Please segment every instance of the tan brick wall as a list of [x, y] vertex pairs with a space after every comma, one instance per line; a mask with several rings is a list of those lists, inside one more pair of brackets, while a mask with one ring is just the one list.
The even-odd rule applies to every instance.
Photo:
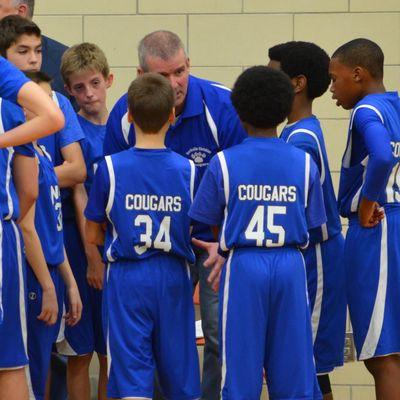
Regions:
[[[152, 30], [165, 28], [177, 32], [187, 46], [191, 60], [193, 73], [199, 76], [218, 81], [231, 86], [240, 72], [248, 65], [267, 63], [267, 47], [291, 39], [315, 41], [330, 53], [339, 45], [356, 37], [368, 37], [380, 44], [385, 52], [385, 81], [388, 89], [400, 88], [400, 0], [176, 0], [37, 0], [35, 19], [41, 27], [44, 33], [69, 45], [84, 41], [93, 41], [102, 47], [107, 55], [116, 78], [108, 100], [110, 108], [136, 75], [137, 58], [136, 49], [139, 38]], [[338, 184], [338, 172], [346, 138], [347, 120], [349, 113], [335, 107], [328, 93], [316, 102], [314, 111], [321, 119], [325, 134], [334, 182]], [[334, 373], [333, 378], [335, 398], [339, 400], [366, 400], [374, 398], [372, 380], [360, 363], [353, 363]]]

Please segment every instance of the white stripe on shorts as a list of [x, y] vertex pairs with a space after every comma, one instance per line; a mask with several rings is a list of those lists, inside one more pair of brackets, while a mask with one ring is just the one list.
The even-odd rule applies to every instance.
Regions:
[[320, 243], [316, 243], [315, 247], [317, 266], [317, 285], [315, 299], [311, 317], [312, 326], [313, 344], [315, 343], [316, 338], [318, 331], [321, 313], [323, 296], [323, 265], [322, 258], [321, 247]]
[[227, 368], [226, 363], [226, 334], [227, 316], [227, 312], [229, 296], [229, 286], [231, 265], [231, 261], [233, 254], [234, 250], [232, 249], [229, 254], [229, 256], [226, 265], [225, 277], [223, 298], [222, 319], [222, 372], [221, 391], [221, 395], [223, 389], [225, 385]]
[[380, 260], [380, 266], [378, 287], [373, 310], [368, 331], [359, 357], [360, 361], [374, 357], [375, 352], [380, 338], [383, 324], [386, 299], [387, 284], [388, 266], [387, 243], [387, 221], [385, 217], [381, 222], [382, 230], [381, 237]]

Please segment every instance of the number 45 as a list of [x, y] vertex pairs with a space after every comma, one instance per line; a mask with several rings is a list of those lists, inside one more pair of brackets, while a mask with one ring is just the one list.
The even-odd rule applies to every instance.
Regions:
[[280, 247], [284, 245], [285, 237], [285, 231], [283, 227], [279, 225], [274, 225], [274, 216], [278, 214], [281, 215], [286, 215], [286, 206], [267, 206], [267, 228], [270, 233], [278, 235], [277, 243], [270, 239], [265, 240], [264, 221], [265, 210], [265, 206], [259, 205], [256, 210], [251, 219], [246, 229], [245, 234], [246, 239], [252, 240], [256, 240], [256, 246], [260, 247], [264, 246], [269, 247]]

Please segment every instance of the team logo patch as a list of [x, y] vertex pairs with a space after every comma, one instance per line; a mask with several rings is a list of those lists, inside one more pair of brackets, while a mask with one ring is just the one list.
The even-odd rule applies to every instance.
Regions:
[[196, 166], [200, 167], [207, 166], [209, 162], [208, 163], [208, 158], [210, 157], [212, 153], [209, 149], [202, 147], [193, 147], [186, 152], [187, 157], [193, 160], [196, 165]]

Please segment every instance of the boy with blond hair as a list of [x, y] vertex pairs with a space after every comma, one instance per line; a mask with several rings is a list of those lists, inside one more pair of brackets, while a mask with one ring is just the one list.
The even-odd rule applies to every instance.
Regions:
[[84, 220], [83, 211], [87, 203], [87, 198], [98, 162], [103, 158], [103, 144], [108, 113], [106, 102], [106, 91], [111, 86], [113, 79], [105, 54], [97, 45], [90, 43], [82, 43], [72, 47], [63, 55], [61, 67], [61, 71], [67, 92], [74, 97], [80, 109], [77, 116], [85, 136], [82, 146], [87, 169], [87, 178], [85, 183], [76, 186], [74, 191], [75, 214], [82, 246], [77, 243], [71, 249], [76, 261], [72, 263], [75, 277], [78, 283], [84, 306], [83, 318], [76, 328], [71, 329], [67, 327], [65, 334], [66, 340], [76, 355], [66, 352], [60, 351], [68, 356], [68, 387], [71, 398], [90, 399], [89, 366], [94, 351], [98, 354], [100, 369], [98, 395], [98, 399], [106, 399], [107, 370], [106, 347], [103, 334], [101, 312], [104, 267], [98, 247], [86, 243], [84, 232]]

